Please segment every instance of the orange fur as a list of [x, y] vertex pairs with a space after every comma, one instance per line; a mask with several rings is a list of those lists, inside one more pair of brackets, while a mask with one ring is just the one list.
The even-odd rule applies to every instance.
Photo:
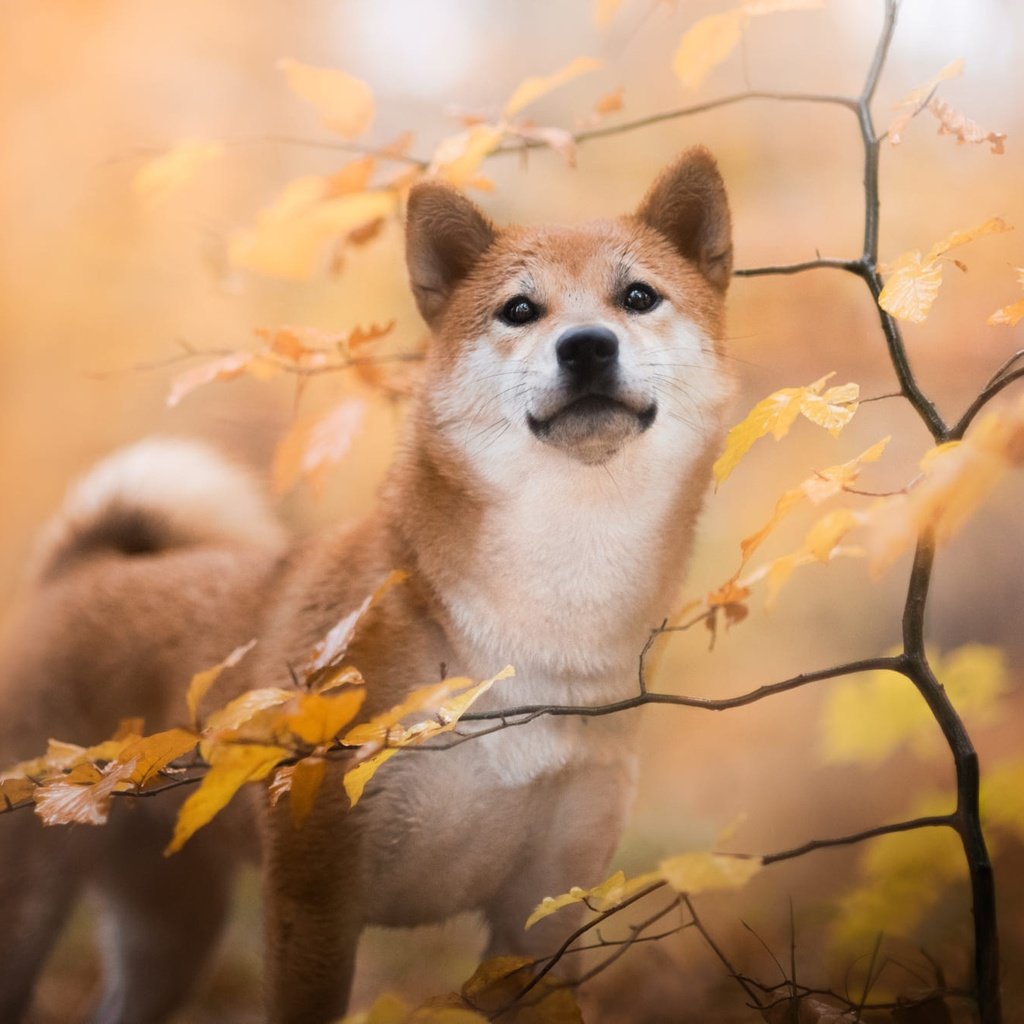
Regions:
[[[495, 229], [464, 197], [442, 185], [418, 185], [409, 202], [408, 258], [414, 294], [435, 335], [422, 388], [376, 513], [360, 524], [280, 550], [273, 530], [204, 531], [199, 518], [149, 507], [131, 529], [134, 555], [120, 525], [124, 504], [97, 503], [88, 522], [70, 508], [54, 528], [46, 576], [9, 648], [0, 685], [3, 761], [34, 754], [50, 733], [93, 743], [110, 733], [119, 717], [142, 714], [153, 731], [179, 719], [183, 681], [255, 635], [260, 644], [208, 697], [218, 704], [245, 687], [288, 684], [287, 665], [296, 663], [394, 567], [411, 574], [369, 613], [349, 652], [367, 680], [367, 716], [444, 672], [483, 678], [512, 661], [518, 677], [490, 692], [481, 704], [597, 702], [628, 694], [635, 685], [636, 659], [649, 629], [667, 614], [683, 573], [720, 433], [719, 413], [728, 391], [719, 362], [731, 249], [725, 193], [710, 155], [694, 149], [660, 177], [635, 215], [572, 227]], [[284, 807], [262, 808], [267, 936], [268, 1009], [271, 1020], [317, 1024], [344, 1012], [358, 933], [368, 923], [409, 926], [476, 908], [490, 924], [492, 953], [544, 950], [565, 926], [565, 917], [523, 932], [524, 917], [543, 896], [600, 878], [623, 826], [634, 774], [631, 721], [616, 717], [542, 719], [423, 758], [396, 757], [382, 769], [357, 808], [349, 812], [337, 780], [330, 778], [309, 820], [297, 830]], [[0, 1019], [18, 1020], [30, 997], [32, 978], [81, 886], [93, 882], [106, 894], [115, 928], [110, 978], [98, 1021], [162, 1021], [181, 1002], [219, 932], [227, 884], [249, 817], [236, 809], [169, 861], [139, 859], [137, 847], [160, 848], [177, 805], [170, 798], [117, 812], [104, 830], [45, 831], [27, 814], [0, 823], [0, 899], [10, 922], [0, 933]], [[566, 333], [601, 328], [618, 343], [613, 379], [583, 385], [557, 350]], [[542, 315], [520, 327], [495, 315], [516, 294], [529, 295]], [[653, 287], [662, 301], [647, 312], [624, 309], [623, 291], [638, 279]]]

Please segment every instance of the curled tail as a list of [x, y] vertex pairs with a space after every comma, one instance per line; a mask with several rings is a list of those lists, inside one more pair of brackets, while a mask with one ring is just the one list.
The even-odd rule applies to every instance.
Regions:
[[242, 469], [200, 442], [153, 437], [109, 455], [71, 486], [60, 510], [44, 529], [35, 551], [31, 575], [37, 583], [55, 579], [82, 559], [105, 551], [130, 556], [195, 545], [238, 544], [270, 548], [281, 547], [286, 537], [259, 485]]

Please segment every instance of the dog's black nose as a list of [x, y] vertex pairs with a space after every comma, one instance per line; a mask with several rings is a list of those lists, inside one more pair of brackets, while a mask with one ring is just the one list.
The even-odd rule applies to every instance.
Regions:
[[618, 357], [618, 341], [616, 335], [608, 328], [596, 326], [570, 328], [556, 342], [556, 354], [559, 366], [581, 383], [591, 382], [608, 373], [614, 368]]

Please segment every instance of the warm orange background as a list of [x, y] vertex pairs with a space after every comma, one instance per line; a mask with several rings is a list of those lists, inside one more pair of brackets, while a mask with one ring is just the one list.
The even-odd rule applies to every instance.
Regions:
[[[175, 367], [145, 369], [176, 355], [180, 338], [199, 348], [245, 347], [253, 327], [290, 323], [338, 329], [397, 317], [397, 342], [413, 345], [423, 332], [404, 285], [398, 228], [348, 258], [341, 273], [303, 282], [274, 281], [234, 271], [224, 261], [226, 243], [290, 178], [336, 169], [343, 154], [270, 137], [328, 141], [313, 113], [288, 91], [274, 62], [282, 56], [345, 69], [370, 83], [379, 101], [374, 143], [411, 128], [422, 156], [454, 128], [445, 108], [480, 109], [499, 104], [526, 74], [549, 73], [580, 53], [605, 58], [606, 67], [548, 96], [529, 112], [541, 122], [571, 127], [603, 93], [625, 85], [625, 120], [746, 88], [856, 92], [880, 21], [881, 3], [834, 0], [821, 12], [773, 15], [751, 24], [742, 47], [694, 94], [684, 92], [669, 70], [674, 43], [695, 18], [724, 5], [626, 0], [607, 31], [596, 30], [586, 1], [304, 0], [294, 3], [127, 0], [9, 0], [0, 10], [0, 222], [0, 475], [5, 511], [0, 547], [0, 606], [14, 601], [28, 544], [71, 476], [113, 447], [152, 432], [207, 436], [264, 471], [293, 410], [288, 382], [213, 384], [169, 411], [163, 401]], [[492, 160], [485, 169], [499, 187], [478, 199], [495, 220], [579, 219], [627, 209], [676, 150], [700, 140], [716, 151], [732, 196], [739, 267], [859, 253], [862, 230], [861, 151], [853, 116], [839, 108], [753, 102], [584, 145], [575, 171], [550, 151]], [[949, 781], [947, 762], [899, 755], [874, 771], [824, 766], [818, 744], [822, 689], [816, 687], [724, 716], [664, 708], [649, 712], [644, 782], [621, 864], [640, 871], [665, 854], [707, 846], [741, 814], [731, 847], [763, 852], [889, 820], [903, 812], [917, 789]], [[883, 259], [998, 215], [1024, 228], [1022, 6], [1009, 0], [907, 0], [874, 110], [884, 126], [893, 102], [958, 55], [966, 57], [966, 75], [941, 90], [952, 105], [1010, 137], [1004, 157], [939, 136], [925, 115], [883, 157]], [[904, 563], [875, 584], [859, 562], [805, 570], [769, 615], [755, 598], [752, 617], [708, 652], [703, 632], [674, 641], [659, 667], [659, 686], [693, 694], [725, 696], [803, 669], [881, 652], [897, 641]], [[730, 347], [739, 390], [734, 416], [776, 387], [807, 383], [833, 369], [870, 396], [894, 389], [875, 314], [863, 284], [834, 271], [738, 282], [731, 292]], [[776, 496], [812, 470], [850, 457], [884, 434], [895, 433], [889, 454], [864, 485], [881, 490], [904, 483], [928, 438], [903, 402], [866, 405], [838, 442], [802, 423], [782, 445], [764, 440], [709, 504], [690, 588], [695, 594], [721, 582], [734, 567], [738, 540], [765, 519]], [[1021, 297], [1012, 268], [1024, 263], [1020, 231], [982, 240], [960, 253], [971, 269], [965, 277], [951, 267], [929, 323], [905, 330], [910, 355], [924, 387], [951, 419], [1024, 336], [1024, 330], [984, 326], [989, 312]], [[1024, 490], [1015, 480], [939, 559], [928, 627], [937, 649], [977, 640], [1003, 645], [1017, 667], [1024, 652], [1019, 625], [1024, 562], [1018, 509]], [[779, 954], [788, 954], [788, 900], [792, 896], [806, 977], [826, 980], [816, 937], [832, 901], [856, 880], [856, 850], [773, 869], [734, 902], [710, 901], [716, 926], [752, 974], [772, 971], [736, 923], [748, 918]], [[593, 1020], [709, 1020], [704, 998], [719, 999], [713, 1020], [751, 1019], [741, 997], [694, 938], [631, 951], [619, 972], [594, 983], [608, 1009]], [[362, 959], [357, 1000], [390, 986], [413, 996], [452, 988], [471, 965], [476, 932], [465, 922], [424, 937], [375, 934]], [[396, 411], [381, 404], [319, 505], [301, 491], [282, 501], [282, 513], [301, 530], [368, 509], [395, 436]], [[226, 140], [228, 155], [157, 209], [139, 204], [129, 185], [143, 155], [191, 137]], [[187, 1020], [257, 1019], [258, 946], [251, 924], [232, 933], [217, 977]], [[69, 1019], [86, 1004], [96, 968], [78, 931], [58, 954], [57, 975], [44, 990], [40, 1021]], [[959, 982], [967, 921], [964, 888], [953, 888], [923, 937]], [[1018, 850], [1008, 841], [999, 873], [1010, 975], [1024, 948]], [[983, 755], [991, 761], [1019, 749], [1020, 700], [1010, 698], [1000, 723], [978, 732]], [[315, 406], [346, 387], [341, 379], [316, 382], [307, 400]], [[779, 554], [801, 537], [798, 519], [768, 550]], [[253, 916], [251, 879], [241, 898], [243, 915]], [[1020, 979], [1012, 978], [1010, 1003], [1024, 1001]]]

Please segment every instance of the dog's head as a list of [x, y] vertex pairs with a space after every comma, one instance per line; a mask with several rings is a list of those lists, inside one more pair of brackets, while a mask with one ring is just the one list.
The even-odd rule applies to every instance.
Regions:
[[717, 413], [726, 392], [720, 361], [723, 304], [732, 264], [730, 217], [724, 187], [712, 156], [702, 148], [688, 150], [658, 178], [634, 214], [574, 227], [495, 227], [467, 198], [445, 184], [425, 183], [413, 188], [408, 203], [407, 254], [412, 287], [420, 310], [434, 334], [426, 400], [443, 435], [475, 461], [520, 462], [540, 454], [595, 466], [661, 439], [662, 452], [692, 453], [705, 449], [717, 434]]

